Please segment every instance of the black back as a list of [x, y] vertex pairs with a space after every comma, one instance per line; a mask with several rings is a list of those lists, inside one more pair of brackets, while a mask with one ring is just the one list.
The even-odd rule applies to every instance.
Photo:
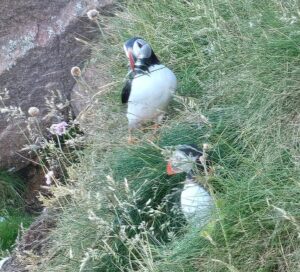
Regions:
[[124, 104], [128, 102], [131, 90], [132, 80], [133, 79], [128, 79], [125, 84], [125, 85], [122, 90], [121, 94], [121, 98], [122, 104]]

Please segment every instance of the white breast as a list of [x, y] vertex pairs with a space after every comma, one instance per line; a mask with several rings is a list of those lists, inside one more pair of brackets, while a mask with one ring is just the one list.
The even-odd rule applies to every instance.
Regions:
[[202, 187], [198, 184], [194, 183], [185, 184], [183, 190], [181, 194], [181, 208], [187, 220], [191, 223], [195, 224], [200, 227], [204, 225], [209, 221], [211, 213], [213, 206], [213, 200], [209, 193]]
[[128, 103], [127, 116], [129, 123], [130, 128], [138, 127], [142, 123], [146, 121], [154, 121], [158, 122], [159, 120], [164, 114], [173, 94], [175, 93], [176, 85], [176, 78], [174, 74], [171, 70], [166, 67], [162, 65], [155, 65], [150, 68], [150, 73], [145, 75], [139, 75], [134, 78], [132, 82], [131, 91]]

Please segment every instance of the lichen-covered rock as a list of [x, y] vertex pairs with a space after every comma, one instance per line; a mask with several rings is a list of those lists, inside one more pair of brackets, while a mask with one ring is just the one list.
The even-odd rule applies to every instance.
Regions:
[[53, 92], [59, 90], [64, 98], [69, 99], [71, 90], [76, 83], [69, 70], [74, 66], [82, 67], [90, 52], [87, 46], [74, 38], [90, 41], [99, 35], [99, 30], [95, 23], [87, 18], [86, 12], [91, 9], [104, 9], [113, 4], [113, 0], [54, 0], [50, 1], [30, 0], [25, 1], [13, 0], [1, 0], [0, 5], [0, 122], [0, 169], [13, 167], [17, 170], [27, 165], [26, 154], [18, 152], [24, 144], [28, 144], [26, 138], [26, 123], [28, 116], [28, 108], [37, 107], [39, 111], [41, 126], [45, 128], [51, 121], [53, 116], [48, 117], [50, 111], [46, 102], [46, 97], [50, 99]]

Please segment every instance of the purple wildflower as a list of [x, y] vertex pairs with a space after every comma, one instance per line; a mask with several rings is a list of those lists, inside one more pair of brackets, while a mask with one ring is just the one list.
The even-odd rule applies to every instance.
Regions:
[[66, 127], [69, 125], [64, 121], [61, 122], [57, 124], [52, 124], [50, 128], [50, 132], [53, 134], [59, 135], [60, 136], [66, 133]]

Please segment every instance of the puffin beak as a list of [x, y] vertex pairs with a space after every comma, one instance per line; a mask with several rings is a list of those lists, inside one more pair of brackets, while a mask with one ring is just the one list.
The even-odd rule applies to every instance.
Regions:
[[177, 173], [173, 170], [170, 160], [167, 165], [167, 174], [169, 175], [173, 175]]
[[134, 71], [135, 64], [132, 52], [130, 49], [128, 52], [128, 56], [131, 70]]

